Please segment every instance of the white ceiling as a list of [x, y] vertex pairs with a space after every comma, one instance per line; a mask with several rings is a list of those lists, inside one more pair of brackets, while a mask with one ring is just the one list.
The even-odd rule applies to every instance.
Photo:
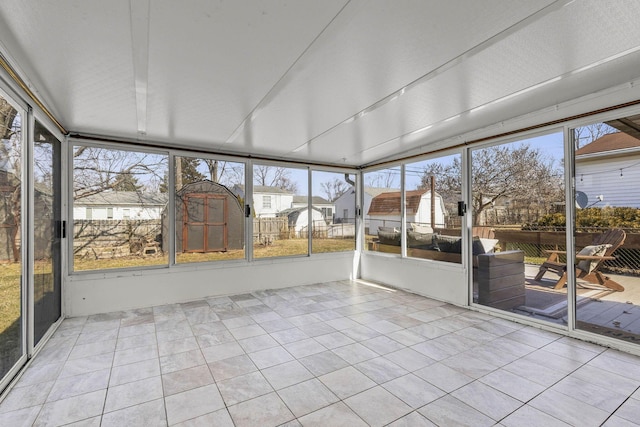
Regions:
[[62, 0], [58, 1], [2, 0], [0, 7], [0, 52], [14, 65], [67, 130], [80, 133], [163, 142], [214, 151], [355, 166], [367, 164], [445, 139], [640, 78], [640, 2], [632, 0], [444, 0], [232, 0]]

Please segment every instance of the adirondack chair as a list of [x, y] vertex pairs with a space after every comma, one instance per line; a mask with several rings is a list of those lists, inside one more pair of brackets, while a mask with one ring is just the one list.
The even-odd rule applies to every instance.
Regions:
[[[591, 283], [606, 287], [616, 291], [624, 291], [624, 287], [607, 276], [603, 275], [599, 270], [604, 261], [615, 259], [612, 255], [614, 251], [620, 247], [624, 242], [627, 234], [622, 230], [618, 229], [612, 229], [604, 233], [597, 235], [594, 239], [591, 245], [584, 248], [576, 256], [576, 278]], [[560, 276], [555, 286], [555, 290], [566, 286], [567, 280], [566, 264], [559, 261], [559, 254], [566, 254], [566, 251], [548, 250], [549, 256], [540, 267], [539, 271], [534, 280], [540, 281], [547, 271], [551, 271]], [[600, 254], [588, 254], [600, 247]]]

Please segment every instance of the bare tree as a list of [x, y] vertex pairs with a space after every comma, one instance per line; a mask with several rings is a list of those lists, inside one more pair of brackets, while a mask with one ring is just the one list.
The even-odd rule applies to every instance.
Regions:
[[[474, 224], [477, 224], [482, 212], [486, 209], [493, 207], [499, 199], [507, 199], [515, 206], [529, 207], [534, 206], [547, 206], [552, 202], [562, 200], [562, 172], [552, 159], [545, 158], [539, 149], [531, 148], [528, 144], [498, 146], [472, 151], [472, 209]], [[433, 164], [425, 170], [421, 182], [421, 188], [427, 183], [430, 175], [436, 175], [438, 189], [446, 200], [460, 193], [461, 183], [461, 161], [457, 156], [450, 165]]]
[[254, 184], [264, 186], [275, 187], [294, 193], [298, 191], [297, 184], [291, 178], [289, 169], [283, 167], [279, 167], [263, 165], [254, 165]]
[[327, 197], [328, 200], [332, 202], [351, 189], [352, 187], [343, 180], [336, 178], [332, 179], [334, 180], [323, 182], [320, 184], [323, 191]]
[[399, 179], [400, 171], [396, 168], [388, 169], [375, 172], [366, 175], [366, 186], [370, 187], [389, 188], [399, 188]]
[[605, 123], [600, 122], [585, 126], [582, 126], [574, 129], [574, 139], [575, 149], [577, 150], [586, 145], [607, 134], [615, 133], [619, 131]]

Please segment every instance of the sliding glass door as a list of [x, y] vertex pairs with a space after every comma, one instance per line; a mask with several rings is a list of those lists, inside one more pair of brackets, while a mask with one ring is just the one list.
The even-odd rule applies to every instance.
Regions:
[[576, 284], [576, 328], [582, 330], [633, 343], [640, 344], [640, 185], [640, 115], [636, 114], [574, 128], [572, 134], [575, 151], [574, 162], [576, 189], [575, 228], [576, 253], [574, 257]]
[[61, 150], [60, 141], [40, 123], [36, 120], [34, 129], [33, 164], [34, 188], [33, 208], [34, 212], [34, 221], [33, 225], [34, 235], [34, 273], [33, 277], [34, 299], [34, 332], [34, 345], [38, 344], [45, 333], [61, 317], [61, 238], [64, 231], [64, 226], [61, 220], [60, 169]]
[[25, 281], [23, 275], [23, 263], [21, 235], [22, 229], [22, 202], [23, 197], [22, 166], [23, 142], [22, 123], [25, 118], [15, 106], [0, 93], [0, 390], [5, 382], [5, 378], [26, 356], [25, 323]]
[[550, 262], [561, 263], [566, 261], [566, 244], [564, 166], [564, 147], [563, 134], [558, 132], [470, 150], [471, 174], [471, 203], [469, 207], [473, 218], [472, 240], [469, 246], [473, 254], [473, 302], [540, 320], [561, 324], [567, 324], [567, 288], [556, 271], [542, 267]]

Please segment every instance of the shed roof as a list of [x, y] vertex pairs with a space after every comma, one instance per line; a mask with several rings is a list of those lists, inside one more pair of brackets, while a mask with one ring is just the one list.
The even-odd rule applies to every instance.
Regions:
[[640, 140], [624, 132], [617, 132], [615, 133], [607, 134], [582, 147], [575, 152], [576, 156], [591, 154], [610, 152], [620, 150], [634, 148], [640, 148]]
[[75, 201], [75, 205], [112, 205], [110, 206], [121, 205], [148, 206], [165, 206], [169, 198], [166, 193], [142, 193], [131, 191], [116, 191], [114, 192], [103, 192], [80, 198]]
[[[313, 196], [312, 199], [312, 205], [329, 205], [333, 203], [321, 197], [317, 196]], [[309, 197], [305, 196], [294, 195], [293, 198], [293, 203], [307, 203], [308, 198]]]
[[[379, 194], [372, 199], [368, 214], [369, 215], [389, 215], [400, 214], [401, 200], [401, 194], [400, 190], [395, 192], [387, 192]], [[423, 195], [430, 192], [430, 190], [426, 190], [414, 190], [406, 192], [406, 209], [407, 213], [416, 213]]]

